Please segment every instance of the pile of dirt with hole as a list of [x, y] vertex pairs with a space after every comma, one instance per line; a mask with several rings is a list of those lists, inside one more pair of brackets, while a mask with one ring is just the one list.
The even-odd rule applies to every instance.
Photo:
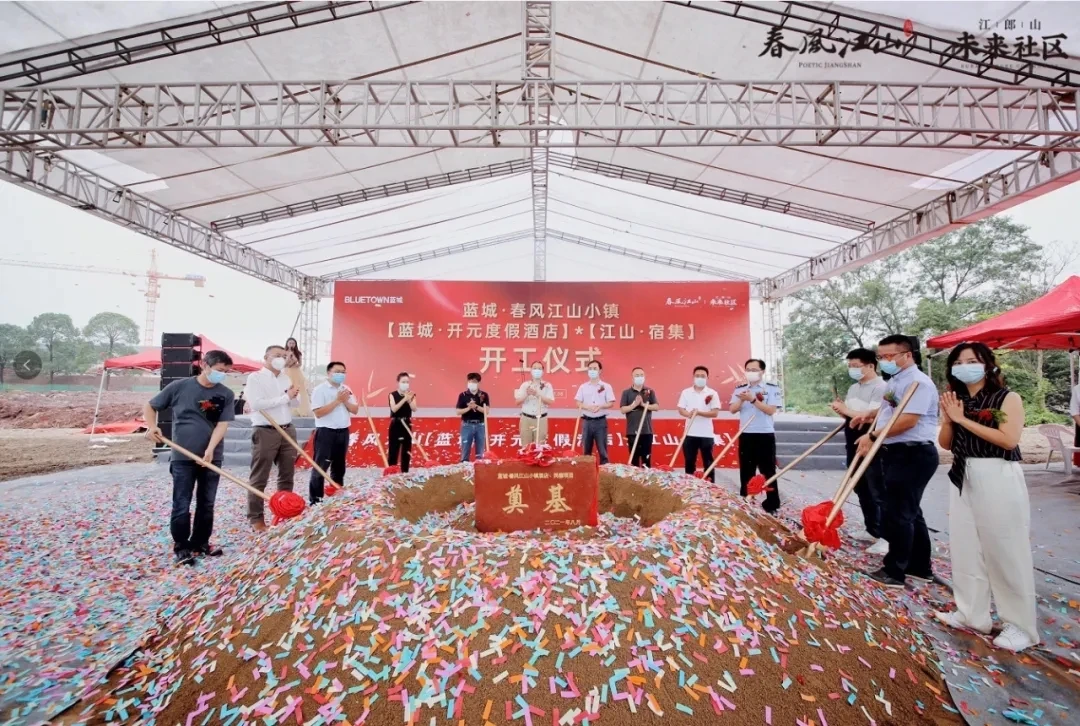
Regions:
[[368, 724], [419, 723], [519, 724], [580, 722], [706, 724], [734, 718], [734, 723], [961, 724], [929, 642], [889, 592], [856, 573], [791, 557], [760, 534], [752, 507], [708, 482], [664, 472], [644, 472], [623, 466], [601, 468], [599, 526], [561, 532], [478, 533], [457, 525], [473, 509], [471, 467], [462, 464], [358, 483], [256, 544], [249, 557], [219, 579], [172, 606], [155, 638], [109, 682], [58, 722], [90, 723], [238, 723], [243, 720]]

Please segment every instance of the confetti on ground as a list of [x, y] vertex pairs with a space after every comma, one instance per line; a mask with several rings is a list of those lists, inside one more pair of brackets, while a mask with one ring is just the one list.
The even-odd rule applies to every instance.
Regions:
[[[554, 534], [526, 533], [482, 535], [470, 530], [471, 504], [429, 513], [413, 525], [396, 516], [395, 490], [423, 488], [438, 511], [435, 493], [471, 489], [471, 469], [459, 465], [355, 485], [320, 508], [260, 541], [224, 575], [172, 603], [160, 629], [144, 650], [76, 709], [73, 719], [113, 723], [282, 723], [411, 723], [547, 723], [586, 724], [605, 717], [617, 723], [646, 708], [672, 723], [706, 723], [728, 712], [769, 716], [773, 723], [845, 723], [899, 719], [904, 723], [958, 723], [931, 644], [883, 589], [841, 566], [820, 567], [781, 553], [779, 533], [747, 504], [706, 483], [669, 473], [642, 474], [623, 466], [606, 468], [601, 479], [601, 526]], [[686, 505], [651, 527], [641, 527], [633, 515], [650, 507], [648, 491], [676, 490]], [[914, 680], [888, 680], [890, 670], [915, 673]]]

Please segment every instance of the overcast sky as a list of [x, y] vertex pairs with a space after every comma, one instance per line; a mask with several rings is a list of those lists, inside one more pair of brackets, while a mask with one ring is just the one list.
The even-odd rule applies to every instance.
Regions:
[[[189, 282], [164, 281], [157, 311], [156, 332], [200, 332], [241, 354], [257, 357], [268, 342], [281, 341], [293, 331], [299, 308], [298, 300], [290, 293], [15, 186], [0, 181], [0, 219], [4, 219], [2, 258], [139, 271], [147, 269], [152, 248], [158, 250], [159, 270], [171, 275], [203, 274], [208, 280], [201, 290]], [[40, 312], [67, 313], [80, 328], [97, 312], [116, 311], [132, 317], [142, 329], [145, 315], [144, 280], [112, 275], [37, 269], [0, 265], [0, 322], [26, 325]], [[699, 276], [591, 250], [554, 245], [550, 246], [549, 279], [626, 279], [631, 270], [636, 280], [704, 279]], [[395, 277], [428, 277], [440, 279], [531, 279], [530, 240], [524, 240], [501, 251], [499, 265], [483, 265], [484, 250], [395, 270]], [[1077, 210], [1080, 206], [1080, 183], [1014, 207], [1008, 215], [1031, 228], [1031, 237], [1041, 244], [1074, 243], [1080, 239], [1076, 227]], [[317, 359], [326, 360], [332, 314], [330, 301], [324, 301], [320, 316], [322, 349]], [[754, 354], [761, 354], [760, 315], [752, 314]], [[1066, 273], [1080, 273], [1076, 265]]]

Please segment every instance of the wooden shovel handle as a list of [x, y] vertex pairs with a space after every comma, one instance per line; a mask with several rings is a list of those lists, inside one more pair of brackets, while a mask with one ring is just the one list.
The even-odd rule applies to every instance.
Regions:
[[702, 479], [708, 478], [708, 476], [753, 421], [756, 416], [756, 412], [754, 412], [744, 425], [738, 430], [736, 434], [713, 460], [707, 469], [703, 473]]
[[277, 423], [271, 415], [264, 411], [260, 413], [279, 433], [324, 479], [327, 482], [333, 486], [344, 488], [342, 484], [338, 482], [334, 482], [328, 473], [316, 463], [314, 459], [308, 454], [304, 448]]
[[673, 467], [691, 426], [697, 415], [697, 411], [695, 410], [688, 419], [682, 437], [679, 442], [668, 465], [669, 468]]
[[212, 471], [242, 487], [251, 493], [262, 498], [266, 501], [270, 501], [270, 496], [265, 493], [260, 491], [248, 483], [230, 474], [212, 463], [171, 441], [163, 436], [160, 439], [172, 449], [177, 451]]

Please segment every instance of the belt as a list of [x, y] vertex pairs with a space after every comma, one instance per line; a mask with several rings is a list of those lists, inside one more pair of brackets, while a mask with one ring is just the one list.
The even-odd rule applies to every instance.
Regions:
[[[274, 429], [274, 427], [270, 425], [253, 425], [252, 428]], [[290, 423], [284, 424], [279, 424], [281, 428], [286, 429], [294, 424]]]
[[590, 417], [586, 416], [581, 416], [582, 419], [589, 421], [593, 421], [606, 420], [607, 416], [605, 415], [603, 416]]
[[464, 424], [478, 425], [483, 423], [483, 420], [467, 420], [463, 419], [462, 422]]
[[901, 447], [909, 448], [913, 447], [934, 446], [933, 442], [900, 442], [896, 443], [890, 444], [887, 443], [883, 444], [883, 448], [888, 449], [888, 448]]
[[549, 415], [546, 413], [542, 414], [538, 417], [534, 415], [529, 414], [522, 412], [521, 416], [532, 419], [536, 420], [538, 418], [542, 419], [547, 417]]

